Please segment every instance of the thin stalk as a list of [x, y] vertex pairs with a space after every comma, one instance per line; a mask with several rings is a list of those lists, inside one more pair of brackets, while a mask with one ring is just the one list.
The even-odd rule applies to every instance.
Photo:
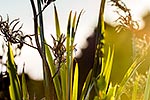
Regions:
[[[54, 95], [54, 89], [52, 89], [53, 87], [52, 83], [53, 84], [51, 81], [52, 78], [50, 77], [51, 73], [50, 75], [50, 70], [48, 66], [45, 66], [44, 62], [45, 63], [44, 59], [42, 59], [43, 65], [44, 82], [45, 90], [45, 95], [47, 100], [52, 100]], [[41, 47], [43, 56], [46, 57], [45, 54], [44, 38], [44, 28], [43, 21], [43, 17], [42, 13], [40, 13], [38, 17], [39, 18], [40, 32]], [[41, 12], [41, 3], [40, 0], [37, 0], [38, 12]]]
[[47, 86], [52, 88], [50, 89], [45, 87], [45, 89], [48, 91], [44, 91], [47, 93], [46, 98], [46, 99], [51, 100], [55, 99], [54, 98], [53, 95], [54, 97], [53, 92], [54, 94], [53, 89], [54, 91], [53, 87], [52, 78], [50, 72], [48, 63], [45, 55], [44, 54], [40, 45], [38, 34], [38, 22], [36, 8], [33, 0], [30, 0], [30, 1], [32, 8], [34, 19], [34, 26], [35, 40], [37, 47], [37, 49], [42, 59], [43, 63], [44, 66], [42, 67], [46, 67], [44, 69], [46, 70], [48, 75], [45, 76], [49, 76], [48, 80], [49, 78], [48, 83], [51, 83], [46, 85]]

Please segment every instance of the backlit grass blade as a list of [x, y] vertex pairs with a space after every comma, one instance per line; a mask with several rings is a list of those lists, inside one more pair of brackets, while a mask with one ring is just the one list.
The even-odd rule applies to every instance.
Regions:
[[55, 20], [55, 24], [56, 30], [57, 40], [59, 38], [61, 33], [60, 28], [58, 16], [57, 10], [55, 4], [54, 5], [54, 10]]
[[[76, 32], [75, 34], [76, 31], [75, 31], [77, 28], [76, 19], [77, 15], [76, 11], [75, 14], [74, 14], [72, 23], [71, 23], [71, 18], [69, 15], [69, 19], [70, 21], [67, 22], [69, 22], [71, 26], [69, 26], [71, 31], [70, 34], [70, 40], [69, 51], [70, 55], [69, 53], [70, 59], [70, 65], [69, 74], [68, 74], [70, 77], [69, 76], [70, 80], [69, 78], [70, 84], [70, 98], [71, 100], [73, 96], [72, 95], [73, 90], [72, 92], [72, 87], [73, 83], [72, 85], [73, 80], [72, 82], [73, 72], [73, 64], [74, 58], [73, 57], [74, 45], [73, 47], [74, 43], [75, 36]], [[78, 20], [79, 22], [79, 17]]]
[[119, 85], [119, 87], [117, 91], [117, 99], [119, 97], [124, 87], [126, 82], [128, 81], [135, 71], [141, 64], [144, 60], [141, 60], [142, 57], [138, 58], [133, 62], [133, 63], [129, 69], [127, 71], [124, 76], [124, 77]]
[[77, 99], [78, 95], [78, 75], [79, 77], [78, 68], [78, 63], [76, 63], [74, 75], [73, 88], [73, 96], [72, 100], [79, 100]]
[[85, 100], [85, 98], [87, 94], [89, 87], [91, 81], [92, 69], [91, 69], [88, 74], [83, 86], [80, 98], [80, 100]]
[[111, 82], [108, 89], [107, 98], [106, 100], [116, 100], [115, 97], [117, 86], [116, 84], [113, 88], [112, 84]]
[[150, 69], [149, 67], [147, 82], [146, 80], [146, 85], [144, 93], [144, 100], [150, 100]]
[[75, 13], [73, 17], [72, 16], [72, 12], [71, 10], [68, 18], [67, 32], [66, 41], [67, 39], [66, 44], [66, 55], [67, 53], [66, 57], [66, 61], [67, 69], [68, 75], [67, 73], [68, 77], [68, 93], [67, 91], [68, 96], [68, 100], [71, 99], [72, 99], [73, 96], [72, 95], [73, 90], [72, 87], [73, 83], [72, 85], [73, 80], [72, 82], [73, 72], [73, 61], [74, 61], [73, 57], [74, 45], [73, 47], [75, 37], [75, 33], [78, 25], [77, 24], [78, 23], [79, 23], [79, 18], [81, 16], [80, 14], [77, 21], [78, 21], [76, 24], [76, 20], [77, 15], [75, 11]]
[[21, 96], [21, 91], [20, 82], [18, 77], [16, 65], [15, 66], [13, 51], [10, 43], [8, 41], [8, 50], [7, 57], [8, 55], [7, 66], [7, 70], [9, 74], [10, 82], [9, 92], [10, 90], [10, 96], [12, 100], [21, 100], [22, 99]]
[[111, 53], [110, 47], [109, 47], [107, 59], [106, 64], [104, 69], [103, 76], [105, 76], [106, 85], [105, 92], [107, 89], [108, 85], [110, 81], [110, 78], [112, 67], [114, 56], [114, 48], [112, 48], [112, 52]]
[[[56, 72], [56, 66], [54, 65], [54, 61], [51, 54], [50, 49], [48, 46], [49, 45], [45, 45], [45, 51], [47, 60], [50, 68], [51, 76], [53, 76]], [[58, 100], [62, 100], [62, 98], [61, 91], [62, 93], [60, 83], [58, 75], [56, 75], [53, 80], [55, 88], [55, 89], [57, 96]]]

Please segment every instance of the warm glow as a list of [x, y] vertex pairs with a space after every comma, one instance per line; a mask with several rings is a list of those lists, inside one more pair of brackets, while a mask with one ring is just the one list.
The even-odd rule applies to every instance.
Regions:
[[[87, 37], [89, 37], [93, 31], [96, 26], [98, 17], [99, 8], [100, 0], [56, 0], [56, 4], [60, 21], [61, 32], [66, 34], [66, 28], [69, 12], [71, 9], [74, 13], [76, 10], [78, 14], [83, 8], [85, 11], [81, 18], [79, 25], [75, 42], [76, 45], [77, 43], [77, 55], [78, 57], [81, 53], [80, 49], [82, 48], [86, 48], [88, 44], [86, 42]], [[30, 3], [28, 0], [5, 0], [1, 1], [0, 6], [1, 10], [0, 11], [0, 15], [1, 15], [6, 18], [7, 13], [10, 17], [10, 20], [17, 18], [20, 18], [21, 23], [23, 23], [23, 31], [27, 34], [34, 34], [33, 31], [33, 20], [31, 8]], [[24, 62], [26, 66], [25, 71], [37, 80], [39, 78], [42, 79], [42, 69], [41, 62], [39, 57], [41, 57], [35, 51], [28, 47], [24, 47], [22, 53], [21, 59], [25, 60], [21, 62], [21, 67]], [[124, 0], [124, 1], [131, 10], [132, 13], [134, 18], [140, 23], [140, 28], [143, 28], [144, 22], [143, 24], [142, 18], [143, 14], [145, 14], [149, 8], [147, 7], [150, 7], [150, 0]], [[55, 34], [54, 20], [53, 9], [53, 5], [49, 6], [45, 11], [44, 13], [45, 23], [44, 22], [45, 29], [45, 34], [46, 38], [50, 45], [50, 43], [51, 39], [48, 38], [50, 38], [50, 34]], [[105, 14], [105, 18], [106, 22], [110, 23], [115, 26], [116, 15], [114, 6], [112, 9], [110, 2], [107, 1], [106, 5]], [[32, 70], [32, 69], [36, 69], [37, 71]], [[19, 64], [20, 62], [19, 58], [18, 60]]]

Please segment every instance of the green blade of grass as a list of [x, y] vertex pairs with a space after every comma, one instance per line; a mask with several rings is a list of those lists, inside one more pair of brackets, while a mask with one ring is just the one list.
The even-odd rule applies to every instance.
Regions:
[[71, 24], [71, 20], [72, 10], [69, 15], [67, 29], [67, 34], [66, 38], [67, 36], [66, 41], [67, 39], [66, 46], [66, 50], [67, 56], [66, 54], [67, 58], [66, 56], [66, 62], [69, 70], [70, 68], [70, 39], [71, 41], [70, 34], [71, 34], [70, 31]]
[[20, 83], [17, 72], [16, 65], [15, 66], [13, 51], [10, 43], [8, 43], [8, 51], [7, 55], [8, 57], [7, 66], [7, 70], [9, 74], [10, 82], [10, 88], [9, 86], [10, 92], [10, 96], [12, 100], [21, 100], [21, 90]]
[[77, 28], [76, 25], [77, 27], [76, 22], [76, 18], [77, 14], [75, 11], [75, 15], [74, 15], [72, 23], [71, 22], [71, 17], [69, 14], [69, 21], [67, 22], [69, 22], [71, 26], [67, 27], [69, 28], [70, 27], [69, 31], [70, 30], [71, 30], [70, 35], [70, 41], [69, 50], [70, 56], [69, 54], [70, 58], [70, 62], [68, 63], [70, 63], [69, 74], [68, 73], [70, 80], [69, 78], [70, 84], [70, 88], [69, 86], [70, 90], [70, 98], [71, 100], [73, 96], [72, 95], [72, 91], [73, 93], [72, 88], [72, 84], [73, 80], [72, 82], [73, 72], [73, 64], [74, 58], [73, 57], [74, 45], [73, 47], [75, 36], [75, 29]]
[[[54, 61], [51, 54], [50, 49], [47, 44], [46, 46], [45, 44], [45, 51], [47, 60], [50, 68], [49, 67], [51, 74], [52, 77], [56, 72], [56, 66], [54, 65]], [[58, 100], [62, 100], [62, 95], [61, 94], [62, 92], [59, 79], [58, 75], [56, 75], [53, 80], [55, 88], [55, 89], [57, 96]]]
[[[61, 82], [62, 92], [63, 100], [67, 100], [67, 78], [68, 80], [67, 75], [66, 65], [63, 63], [62, 65], [61, 63], [61, 67], [60, 74]], [[54, 3], [54, 10], [55, 22], [56, 32], [57, 40], [59, 40], [60, 34], [61, 34], [59, 21], [58, 16], [57, 9]]]
[[62, 65], [60, 71], [61, 84], [62, 90], [63, 99], [61, 100], [67, 100], [67, 81], [68, 83], [67, 79], [68, 80], [67, 67], [65, 63], [62, 63]]
[[83, 12], [83, 10], [81, 10], [77, 19], [76, 26], [75, 27], [75, 31], [74, 32], [76, 33], [78, 26], [81, 16], [81, 15]]
[[67, 100], [70, 100], [70, 85], [71, 83], [70, 84], [71, 80], [71, 73], [70, 75], [71, 71], [70, 73], [71, 63], [71, 59], [70, 46], [71, 40], [70, 36], [71, 32], [70, 34], [71, 22], [71, 16], [72, 18], [71, 14], [72, 16], [72, 11], [70, 11], [69, 18], [68, 19], [67, 32], [67, 36], [66, 41], [67, 39], [66, 44], [66, 55], [67, 53], [66, 58], [67, 72], [68, 77], [67, 84]]
[[106, 100], [115, 100], [115, 97], [117, 86], [116, 84], [113, 88], [112, 85], [112, 84], [111, 82], [108, 89], [107, 98]]
[[61, 33], [60, 28], [58, 16], [57, 10], [55, 4], [54, 5], [54, 9], [55, 21], [56, 30], [57, 40], [59, 38]]
[[[72, 24], [72, 31], [71, 36], [73, 39], [74, 42], [75, 35], [79, 24], [79, 23], [81, 16], [81, 15], [83, 12], [83, 10], [81, 10], [78, 17], [77, 18], [77, 13], [75, 11], [75, 13]], [[77, 20], [76, 21], [76, 19], [77, 19]], [[73, 42], [72, 42], [72, 43], [73, 43]]]
[[79, 76], [78, 69], [78, 63], [76, 63], [74, 75], [73, 88], [73, 95], [72, 100], [79, 100], [77, 99], [78, 93], [78, 74]]
[[123, 78], [120, 84], [119, 83], [119, 87], [117, 91], [117, 97], [116, 95], [117, 99], [120, 95], [124, 87], [126, 82], [128, 81], [135, 71], [141, 64], [141, 62], [142, 64], [144, 60], [140, 59], [143, 57], [139, 57], [141, 58], [137, 58], [133, 63], [129, 69], [128, 69]]
[[146, 80], [146, 85], [144, 93], [144, 100], [149, 100], [150, 98], [150, 69], [149, 67], [147, 82]]
[[[75, 30], [76, 18], [76, 13], [77, 15], [76, 11], [75, 13], [72, 24], [71, 28], [72, 28], [71, 38], [74, 40], [75, 34]], [[72, 41], [72, 43], [73, 43], [73, 42]]]
[[27, 85], [25, 77], [24, 69], [23, 67], [22, 78], [22, 90], [23, 96], [23, 100], [29, 100], [29, 96], [27, 88]]
[[112, 67], [114, 56], [114, 46], [112, 52], [111, 52], [109, 47], [108, 55], [105, 67], [103, 74], [104, 77], [105, 75], [106, 86], [105, 91], [107, 91], [107, 88], [110, 81], [110, 78]]
[[100, 98], [105, 98], [108, 90], [109, 90], [109, 87], [108, 86], [110, 82], [110, 78], [112, 67], [114, 55], [114, 46], [111, 52], [111, 48], [109, 47], [107, 58], [104, 70], [100, 72], [102, 73], [99, 74], [99, 77], [97, 81], [95, 82], [97, 83], [96, 86], [98, 90], [97, 91], [97, 95], [99, 91], [100, 92], [104, 94], [100, 96], [103, 96]]
[[[70, 61], [71, 65], [70, 70], [70, 74], [68, 74], [70, 78], [69, 80], [70, 82], [70, 86], [69, 84], [70, 88], [69, 86], [70, 91], [70, 95], [68, 96], [70, 96], [70, 100], [72, 100], [73, 96], [73, 62], [72, 53], [71, 56], [71, 60]], [[72, 52], [72, 51], [71, 50], [71, 52]]]

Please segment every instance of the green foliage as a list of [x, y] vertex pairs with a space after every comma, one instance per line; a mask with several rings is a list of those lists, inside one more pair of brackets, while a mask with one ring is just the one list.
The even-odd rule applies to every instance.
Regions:
[[24, 73], [24, 69], [23, 68], [22, 79], [22, 83], [19, 79], [19, 75], [17, 73], [17, 67], [15, 63], [14, 58], [12, 47], [10, 42], [8, 42], [8, 50], [7, 57], [8, 55], [7, 66], [7, 70], [9, 74], [10, 84], [9, 90], [10, 92], [10, 96], [12, 100], [19, 100], [23, 99], [24, 100], [28, 100], [29, 98], [28, 99], [28, 94], [26, 82]]
[[99, 100], [115, 100], [112, 98], [114, 98], [116, 93], [116, 89], [117, 85], [114, 86], [116, 87], [112, 87], [112, 84], [110, 82], [110, 78], [112, 66], [113, 62], [114, 50], [110, 51], [110, 48], [109, 50], [105, 66], [104, 65], [104, 70], [102, 70], [96, 82], [97, 96], [94, 98], [97, 98], [98, 96]]
[[[70, 99], [77, 100], [78, 88], [78, 64], [76, 64], [74, 75], [74, 80], [72, 79], [73, 77], [73, 60], [74, 60], [73, 56], [74, 48], [75, 48], [73, 44], [75, 36], [75, 35], [77, 28], [80, 16], [81, 16], [82, 10], [78, 18], [76, 23], [76, 12], [75, 15], [73, 17], [73, 22], [71, 21], [72, 19], [72, 11], [71, 11], [68, 19], [68, 23], [67, 34], [63, 41], [63, 34], [61, 34], [61, 30], [59, 24], [59, 20], [56, 7], [54, 4], [55, 25], [56, 27], [56, 39], [52, 36], [53, 37], [54, 47], [48, 46], [50, 45], [45, 45], [45, 50], [46, 56], [50, 69], [51, 75], [53, 76], [53, 80], [57, 97], [58, 100], [66, 100]], [[66, 52], [65, 50], [64, 53], [66, 53], [66, 57], [64, 59], [67, 62], [62, 61], [60, 63], [59, 60], [63, 60], [63, 56], [60, 59], [60, 56], [56, 56], [61, 52], [63, 52], [64, 51], [60, 51], [63, 50], [62, 48], [65, 48]], [[66, 39], [66, 46], [63, 44]], [[59, 62], [56, 62], [55, 64], [55, 61], [57, 61]], [[58, 46], [59, 48], [57, 48]], [[58, 50], [56, 49], [60, 49]]]
[[[56, 6], [54, 5], [54, 11], [55, 13], [54, 14], [55, 16], [56, 35], [57, 35], [57, 37], [60, 37], [61, 32], [60, 31], [59, 19], [58, 19], [57, 9], [56, 9]], [[58, 38], [57, 38], [58, 39]]]
[[8, 43], [8, 51], [7, 55], [8, 57], [7, 66], [7, 70], [9, 74], [10, 82], [10, 96], [12, 100], [21, 100], [21, 89], [20, 82], [18, 77], [17, 70], [14, 60], [14, 57], [11, 45], [12, 44]]
[[73, 88], [73, 95], [72, 100], [77, 100], [78, 92], [78, 73], [79, 75], [78, 70], [78, 64], [76, 64], [75, 69], [74, 75]]
[[[55, 73], [56, 72], [56, 68], [53, 62], [54, 62], [54, 59], [52, 57], [52, 53], [51, 55], [50, 49], [46, 44], [45, 46], [45, 50], [47, 51], [45, 51], [48, 62], [50, 69], [52, 77]], [[61, 89], [60, 85], [59, 76], [58, 78], [57, 74], [53, 80], [56, 92], [58, 99], [59, 100], [61, 99]]]
[[120, 94], [121, 94], [126, 82], [129, 80], [135, 71], [141, 64], [143, 61], [142, 56], [141, 58], [137, 58], [131, 66], [127, 71], [125, 75], [124, 76], [124, 77], [119, 85], [119, 87], [117, 91], [117, 99]]
[[[44, 8], [42, 10], [41, 6], [44, 2], [40, 0], [37, 0], [38, 13], [36, 12], [36, 8], [33, 0], [30, 0], [33, 11], [34, 19], [35, 38], [37, 46], [37, 48], [35, 47], [38, 50], [42, 60], [43, 64], [44, 77], [45, 95], [46, 100], [54, 100], [54, 95], [55, 95], [52, 91], [56, 92], [57, 100], [89, 100], [93, 89], [95, 93], [94, 96], [94, 100], [113, 100], [120, 99], [121, 94], [122, 94], [126, 84], [132, 76], [136, 70], [141, 64], [144, 61], [142, 57], [137, 58], [130, 67], [125, 74], [121, 82], [119, 83], [113, 84], [110, 80], [114, 57], [115, 51], [114, 46], [109, 46], [108, 50], [105, 51], [104, 47], [105, 43], [105, 31], [104, 18], [105, 0], [101, 0], [100, 5], [99, 17], [96, 32], [97, 32], [96, 37], [96, 48], [93, 68], [89, 72], [83, 85], [80, 97], [78, 97], [79, 89], [78, 84], [79, 86], [79, 72], [78, 63], [74, 57], [73, 53], [75, 48], [74, 41], [79, 22], [83, 11], [82, 9], [78, 16], [75, 11], [74, 16], [71, 10], [68, 17], [67, 34], [62, 34], [60, 26], [58, 12], [56, 7], [54, 4], [54, 13], [56, 32], [56, 40], [55, 36], [51, 35], [53, 40], [53, 47], [48, 44], [45, 39], [44, 34], [44, 30], [42, 13]], [[22, 87], [18, 77], [17, 70], [14, 59], [13, 51], [10, 42], [8, 42], [8, 50], [7, 57], [8, 55], [7, 66], [7, 70], [9, 74], [10, 82], [10, 95], [12, 100], [19, 100], [23, 99], [25, 100], [29, 99], [27, 90], [27, 86], [24, 73], [24, 68], [22, 75]], [[146, 86], [144, 96], [144, 100], [148, 100], [150, 96], [150, 92], [149, 87], [150, 89], [150, 70], [148, 76], [146, 83]], [[137, 80], [134, 81], [134, 85], [132, 95], [132, 100], [136, 100], [138, 89], [138, 84], [141, 76], [138, 76]], [[108, 51], [105, 56], [107, 57], [103, 57], [104, 52]], [[73, 66], [75, 60], [76, 65]], [[115, 2], [114, 0], [111, 1]], [[40, 34], [40, 39], [39, 37]]]
[[25, 75], [24, 71], [24, 67], [23, 70], [21, 79], [22, 81], [22, 90], [23, 98], [22, 96], [23, 100], [29, 100], [29, 96], [27, 86]]

